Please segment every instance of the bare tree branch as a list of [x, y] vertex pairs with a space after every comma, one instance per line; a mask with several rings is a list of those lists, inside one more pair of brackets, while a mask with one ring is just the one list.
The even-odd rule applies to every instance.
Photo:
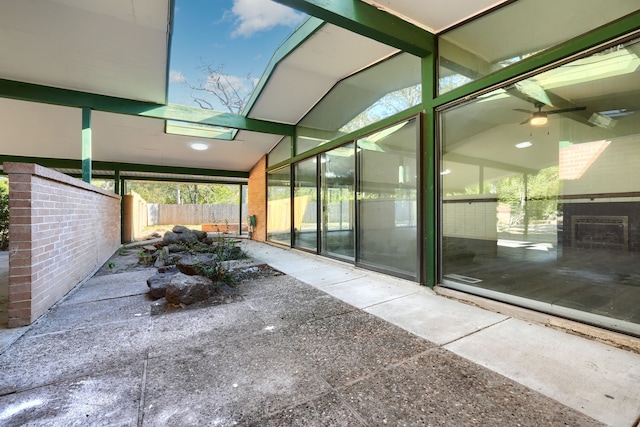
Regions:
[[214, 103], [211, 98], [216, 100], [230, 112], [238, 114], [243, 110], [255, 86], [255, 81], [249, 73], [242, 79], [225, 73], [223, 65], [213, 65], [200, 58], [201, 64], [198, 68], [205, 77], [195, 85], [186, 80], [183, 82], [195, 93], [192, 93], [192, 99], [200, 108], [209, 109], [214, 109]]

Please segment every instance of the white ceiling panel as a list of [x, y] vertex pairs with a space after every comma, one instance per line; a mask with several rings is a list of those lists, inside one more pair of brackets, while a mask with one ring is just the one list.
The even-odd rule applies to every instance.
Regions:
[[[93, 111], [92, 116], [92, 157], [94, 161], [116, 162], [243, 171], [247, 172], [280, 140], [281, 136], [249, 132], [239, 132], [235, 141], [204, 140], [210, 147], [205, 151], [195, 151], [188, 146], [195, 138], [164, 134], [164, 121], [162, 120]], [[0, 139], [0, 153], [7, 155], [67, 159], [80, 159], [82, 151], [81, 131], [82, 127], [82, 114], [80, 109], [0, 98], [0, 127], [2, 131]]]
[[249, 117], [292, 124], [296, 124], [338, 81], [376, 62], [397, 52], [397, 49], [382, 44], [336, 26], [327, 24], [282, 61], [277, 67], [250, 112]]
[[81, 158], [81, 146], [82, 114], [81, 109], [65, 107], [0, 98], [0, 154], [9, 155], [35, 157], [69, 159], [76, 159]]
[[456, 24], [473, 17], [478, 14], [508, 1], [509, 0], [430, 0], [426, 1], [406, 0], [360, 0], [401, 18], [427, 30], [433, 33], [438, 33]]
[[119, 97], [164, 103], [166, 96], [166, 81], [168, 0], [36, 0], [32, 1], [16, 0], [4, 0], [1, 5], [0, 22], [0, 74], [2, 78]]
[[[205, 139], [164, 134], [164, 120], [154, 119], [99, 112], [94, 112], [92, 116], [92, 155], [94, 160], [101, 161], [150, 164], [158, 165], [229, 170], [248, 172], [260, 159], [267, 152], [276, 144], [281, 137], [277, 135], [269, 135], [252, 132], [239, 132], [233, 141]], [[210, 145], [207, 151], [195, 151], [188, 145], [194, 141], [201, 141]]]

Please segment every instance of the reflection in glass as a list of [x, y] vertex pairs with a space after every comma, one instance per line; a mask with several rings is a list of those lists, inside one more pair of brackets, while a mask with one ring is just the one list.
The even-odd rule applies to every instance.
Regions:
[[357, 130], [419, 104], [422, 100], [421, 81], [421, 62], [419, 58], [403, 52], [347, 78], [336, 85], [307, 115], [299, 124], [296, 142], [296, 154], [302, 153], [344, 135]]
[[291, 186], [290, 167], [286, 167], [267, 175], [267, 240], [286, 245], [291, 245]]
[[268, 166], [273, 166], [280, 162], [287, 160], [291, 157], [291, 137], [286, 136], [282, 139], [272, 150], [268, 155], [267, 160]]
[[248, 185], [241, 185], [241, 207], [240, 220], [242, 221], [242, 225], [239, 231], [239, 234], [247, 234], [249, 229], [248, 208]]
[[442, 94], [535, 54], [599, 27], [604, 22], [610, 22], [636, 11], [638, 7], [638, 0], [614, 0], [606, 2], [594, 0], [520, 0], [438, 36], [439, 68], [439, 93]]
[[[640, 44], [637, 40], [609, 48], [538, 75], [516, 85], [481, 96], [470, 103], [442, 113], [443, 152], [441, 168], [442, 202], [442, 278], [446, 285], [474, 292], [491, 291], [496, 298], [512, 295], [549, 304], [548, 311], [570, 309], [588, 313], [595, 322], [626, 331], [640, 332], [640, 313], [636, 307], [640, 298], [640, 193], [640, 170], [637, 166], [640, 155]], [[537, 126], [529, 119], [543, 112], [547, 123]], [[523, 86], [537, 90], [522, 91]]]
[[341, 258], [353, 261], [355, 244], [354, 235], [355, 228], [354, 224], [355, 174], [355, 155], [354, 144], [351, 143], [324, 153], [321, 157], [320, 169], [321, 185], [321, 212], [322, 254]]
[[312, 250], [317, 250], [317, 157], [309, 159], [295, 164], [294, 208], [294, 246]]
[[417, 208], [418, 198], [418, 189], [417, 185], [418, 165], [417, 159], [418, 135], [416, 118], [393, 126], [357, 141], [359, 169], [358, 228], [358, 245], [357, 262], [392, 271], [411, 278], [417, 278], [418, 272]]

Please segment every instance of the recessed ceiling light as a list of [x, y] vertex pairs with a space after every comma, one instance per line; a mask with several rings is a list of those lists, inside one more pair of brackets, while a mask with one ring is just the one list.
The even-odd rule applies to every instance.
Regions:
[[196, 142], [192, 142], [189, 144], [190, 146], [193, 150], [202, 151], [207, 150], [209, 147], [210, 146], [206, 143], [198, 141], [194, 141]]
[[523, 142], [516, 144], [515, 145], [516, 148], [527, 148], [532, 146], [533, 144], [530, 142], [528, 141], [524, 141], [526, 142]]
[[451, 173], [452, 171], [450, 169], [446, 169], [444, 170], [439, 174], [443, 175], [447, 175]]

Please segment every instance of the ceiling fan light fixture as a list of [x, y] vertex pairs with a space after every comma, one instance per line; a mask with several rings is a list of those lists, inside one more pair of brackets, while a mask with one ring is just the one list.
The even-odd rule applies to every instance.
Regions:
[[530, 124], [534, 126], [541, 126], [547, 124], [548, 120], [547, 116], [545, 115], [534, 115], [530, 120]]

